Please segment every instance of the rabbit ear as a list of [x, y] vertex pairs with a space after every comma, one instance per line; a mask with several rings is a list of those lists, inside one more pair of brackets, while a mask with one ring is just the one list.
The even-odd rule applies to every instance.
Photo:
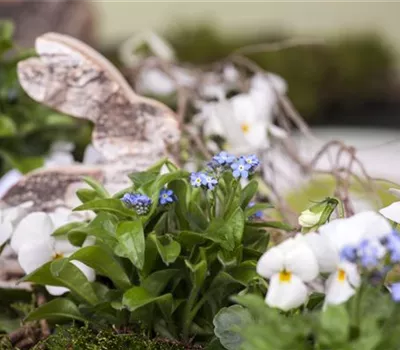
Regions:
[[35, 100], [57, 110], [73, 116], [90, 120], [95, 124], [93, 140], [94, 147], [109, 160], [116, 160], [122, 157], [141, 156], [146, 158], [150, 156], [158, 158], [166, 155], [168, 145], [174, 144], [179, 141], [180, 132], [174, 113], [167, 107], [159, 102], [136, 95], [119, 72], [107, 59], [91, 48], [76, 39], [64, 35], [53, 33], [48, 33], [39, 37], [36, 41], [36, 50], [40, 57], [27, 59], [18, 64], [18, 74], [20, 82], [25, 91]]
[[111, 188], [121, 189], [129, 185], [127, 174], [145, 169], [163, 157], [168, 156], [168, 147], [179, 141], [180, 131], [173, 111], [159, 102], [136, 95], [116, 68], [105, 58], [82, 42], [67, 36], [55, 33], [47, 33], [36, 39], [36, 50], [39, 56], [18, 62], [18, 74], [21, 85], [30, 97], [43, 104], [76, 117], [91, 120], [94, 124], [92, 142], [95, 148], [105, 157], [105, 161], [97, 168], [76, 165], [66, 168], [52, 169], [35, 172], [26, 176], [6, 193], [2, 200], [11, 207], [29, 201], [34, 201], [34, 210], [53, 210], [58, 206], [68, 206], [74, 193], [71, 189], [73, 185], [81, 183], [82, 176], [93, 176]]
[[11, 207], [17, 206], [23, 203], [32, 202], [31, 210], [38, 211], [52, 211], [58, 207], [72, 207], [75, 202], [75, 189], [83, 184], [82, 179], [85, 176], [89, 176], [101, 182], [105, 179], [101, 168], [91, 168], [84, 166], [73, 166], [71, 167], [61, 167], [35, 171], [27, 175], [8, 190], [2, 198], [2, 202]]

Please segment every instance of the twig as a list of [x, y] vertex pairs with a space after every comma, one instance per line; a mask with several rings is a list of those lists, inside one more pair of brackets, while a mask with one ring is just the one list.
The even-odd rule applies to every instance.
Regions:
[[278, 42], [264, 43], [249, 45], [247, 45], [233, 51], [232, 54], [250, 54], [264, 52], [268, 52], [279, 51], [285, 49], [293, 48], [298, 46], [319, 45], [325, 44], [324, 40], [320, 38], [290, 38]]
[[[43, 319], [39, 321], [39, 322], [41, 330], [41, 338], [43, 339], [47, 338], [50, 334], [50, 330], [47, 321], [44, 319]], [[46, 299], [44, 295], [42, 293], [38, 293], [37, 296], [37, 302], [38, 306], [40, 306], [46, 303]]]

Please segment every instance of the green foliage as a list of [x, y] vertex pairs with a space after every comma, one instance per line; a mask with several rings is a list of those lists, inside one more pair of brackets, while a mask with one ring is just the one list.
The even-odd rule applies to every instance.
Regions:
[[[396, 70], [395, 56], [393, 51], [387, 43], [375, 33], [365, 32], [327, 40], [323, 43], [304, 45], [273, 51], [264, 50], [246, 55], [264, 69], [282, 76], [289, 83], [288, 95], [303, 117], [309, 120], [317, 121], [321, 123], [332, 123], [332, 114], [339, 108], [342, 113], [354, 113], [361, 108], [366, 101], [377, 102], [389, 102], [388, 97], [392, 88], [391, 78]], [[192, 24], [185, 22], [177, 26], [167, 34], [167, 38], [176, 52], [179, 60], [197, 64], [202, 64], [224, 59], [237, 49], [248, 45], [279, 42], [292, 37], [290, 33], [281, 30], [257, 31], [257, 35], [252, 34], [227, 37], [218, 31], [216, 26], [208, 22]]]
[[51, 144], [58, 140], [65, 140], [77, 144], [76, 155], [79, 159], [82, 155], [84, 148], [88, 143], [90, 135], [90, 126], [86, 123], [55, 112], [31, 100], [25, 93], [19, 84], [16, 70], [18, 62], [33, 55], [33, 51], [22, 51], [12, 43], [13, 25], [7, 21], [0, 21], [0, 176], [11, 168], [16, 168], [24, 173], [41, 166], [43, 162], [43, 158], [47, 153]]
[[284, 313], [267, 306], [261, 297], [249, 294], [235, 298], [242, 306], [235, 305], [221, 310], [214, 319], [215, 333], [226, 349], [231, 350], [241, 349], [252, 350], [325, 350], [331, 349], [340, 350], [352, 349], [357, 350], [394, 350], [400, 347], [399, 318], [400, 305], [394, 303], [386, 291], [370, 286], [364, 286], [347, 303], [336, 306], [328, 306], [324, 309], [319, 308], [320, 303], [313, 302], [321, 299], [319, 295], [312, 296], [305, 309]]
[[110, 329], [95, 330], [87, 326], [83, 327], [73, 326], [68, 325], [64, 327], [58, 326], [54, 334], [34, 347], [33, 350], [63, 350], [67, 349], [74, 350], [158, 350], [178, 350], [191, 349], [183, 344], [165, 339], [151, 339], [141, 333], [118, 333]]
[[[87, 200], [74, 210], [94, 210], [97, 216], [88, 223], [68, 224], [58, 229], [53, 235], [66, 235], [72, 244], [81, 245], [87, 235], [96, 239], [95, 245], [80, 248], [72, 256], [47, 263], [24, 278], [34, 283], [68, 287], [72, 293], [43, 305], [28, 315], [27, 320], [67, 318], [80, 321], [89, 320], [94, 324], [111, 323], [119, 327], [140, 324], [150, 333], [171, 339], [194, 339], [199, 342], [208, 342], [213, 336], [213, 319], [220, 309], [231, 304], [230, 297], [241, 291], [265, 292], [265, 284], [257, 275], [255, 269], [257, 260], [266, 249], [269, 241], [267, 229], [271, 227], [288, 228], [280, 223], [256, 222], [249, 218], [253, 212], [248, 210], [247, 205], [257, 191], [257, 182], [251, 181], [243, 190], [238, 180], [234, 179], [230, 171], [223, 171], [217, 174], [219, 183], [214, 190], [193, 187], [189, 182], [189, 173], [178, 169], [165, 159], [147, 171], [130, 175], [133, 186], [111, 197], [94, 179], [88, 181], [92, 188]], [[145, 194], [152, 199], [152, 205], [146, 215], [138, 215], [132, 207], [125, 205], [119, 197], [133, 189], [137, 193]], [[101, 278], [91, 284], [70, 260], [77, 260], [93, 268]], [[165, 187], [173, 190], [177, 200], [167, 205], [159, 205], [159, 192]], [[164, 163], [172, 170], [166, 174], [160, 174], [161, 167]], [[270, 206], [266, 205], [255, 207], [258, 211]]]

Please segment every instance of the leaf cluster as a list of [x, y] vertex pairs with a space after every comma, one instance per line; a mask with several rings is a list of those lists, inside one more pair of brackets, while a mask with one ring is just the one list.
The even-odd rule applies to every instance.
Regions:
[[[87, 236], [97, 239], [95, 245], [82, 247], [69, 257], [51, 261], [25, 277], [25, 280], [39, 284], [67, 287], [70, 291], [69, 296], [54, 299], [32, 312], [26, 320], [68, 318], [83, 322], [88, 320], [100, 324], [113, 324], [119, 327], [139, 323], [152, 333], [168, 338], [207, 341], [213, 336], [213, 318], [221, 308], [230, 305], [230, 297], [240, 292], [245, 293], [250, 291], [261, 294], [265, 293], [265, 283], [256, 273], [255, 267], [258, 259], [266, 249], [269, 242], [268, 227], [288, 227], [278, 222], [254, 222], [250, 217], [257, 211], [270, 207], [267, 203], [247, 207], [257, 191], [257, 182], [253, 179], [243, 188], [238, 180], [228, 171], [221, 173], [218, 184], [213, 191], [191, 186], [188, 172], [177, 169], [171, 162], [163, 160], [147, 171], [131, 174], [132, 186], [112, 196], [99, 184], [91, 180], [86, 180], [93, 189], [81, 189], [76, 193], [83, 203], [74, 210], [93, 210], [97, 216], [88, 223], [70, 223], [58, 229], [53, 235], [67, 237], [72, 244], [81, 247]], [[132, 209], [125, 206], [121, 199], [125, 192], [139, 192], [151, 198], [153, 203], [146, 216], [140, 216]], [[72, 262], [77, 260], [93, 268], [99, 276], [95, 283], [90, 282]], [[174, 191], [176, 201], [166, 206], [160, 205], [158, 201], [160, 190], [166, 187]], [[169, 173], [161, 174], [160, 170], [163, 165], [169, 168]]]

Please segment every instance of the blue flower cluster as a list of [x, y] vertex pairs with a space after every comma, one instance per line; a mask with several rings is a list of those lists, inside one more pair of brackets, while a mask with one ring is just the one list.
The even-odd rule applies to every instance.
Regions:
[[213, 190], [218, 183], [217, 178], [225, 171], [232, 171], [233, 176], [238, 179], [242, 178], [247, 179], [250, 174], [254, 173], [260, 162], [256, 155], [253, 155], [236, 157], [224, 151], [214, 156], [208, 164], [208, 171], [202, 172], [196, 172], [191, 174], [190, 179], [191, 185], [195, 187], [201, 187], [206, 189]]
[[[371, 272], [371, 277], [376, 278], [378, 275], [382, 280], [388, 271], [390, 271], [394, 264], [400, 263], [400, 234], [394, 231], [379, 240], [364, 240], [357, 246], [347, 246], [342, 249], [341, 254], [341, 258], [353, 263], [358, 263], [363, 267], [367, 269]], [[394, 283], [391, 287], [391, 291], [393, 300], [400, 303], [400, 283]]]
[[132, 208], [135, 210], [138, 215], [146, 215], [149, 211], [152, 204], [152, 200], [147, 196], [139, 193], [125, 193], [121, 200], [125, 203], [127, 207]]
[[[126, 193], [121, 199], [127, 207], [132, 208], [136, 211], [138, 215], [146, 215], [149, 211], [152, 204], [152, 200], [148, 196], [138, 193]], [[176, 201], [177, 198], [172, 190], [164, 188], [160, 191], [158, 203], [163, 206], [167, 205]]]
[[205, 172], [195, 172], [190, 175], [190, 181], [192, 186], [197, 187], [202, 187], [211, 190], [213, 190], [218, 183], [217, 179], [211, 175]]

